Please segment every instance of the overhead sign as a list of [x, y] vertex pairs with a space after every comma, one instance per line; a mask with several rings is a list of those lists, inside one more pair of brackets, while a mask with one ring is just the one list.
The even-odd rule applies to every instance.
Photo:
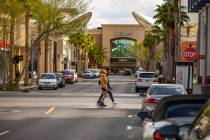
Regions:
[[193, 48], [188, 48], [184, 50], [183, 55], [184, 59], [188, 61], [192, 61], [198, 59], [198, 53], [197, 49]]
[[115, 31], [114, 34], [114, 36], [121, 36], [119, 37], [124, 36], [128, 37], [126, 36], [132, 36], [133, 34], [133, 32], [129, 32], [119, 31]]

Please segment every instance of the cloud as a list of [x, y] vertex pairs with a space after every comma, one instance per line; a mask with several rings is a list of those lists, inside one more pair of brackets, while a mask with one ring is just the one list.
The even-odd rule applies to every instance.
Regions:
[[163, 3], [163, 0], [92, 0], [90, 7], [90, 11], [94, 12], [93, 13], [93, 15], [88, 25], [88, 27], [96, 27], [101, 25], [102, 24], [109, 24], [113, 23], [118, 24], [138, 24], [132, 16], [132, 11], [134, 11], [144, 16], [150, 21], [154, 14], [154, 8], [155, 10], [157, 4], [159, 4]]

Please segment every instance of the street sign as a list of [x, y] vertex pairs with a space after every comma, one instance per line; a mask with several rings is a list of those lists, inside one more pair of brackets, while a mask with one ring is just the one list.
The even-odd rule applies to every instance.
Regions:
[[188, 48], [184, 50], [183, 55], [184, 59], [188, 61], [192, 61], [198, 59], [198, 51], [194, 48]]

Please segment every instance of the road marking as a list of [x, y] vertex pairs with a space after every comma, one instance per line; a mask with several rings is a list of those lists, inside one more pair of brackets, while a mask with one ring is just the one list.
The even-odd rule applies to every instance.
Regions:
[[129, 130], [136, 129], [140, 129], [142, 127], [132, 126], [127, 126], [126, 129]]
[[47, 115], [54, 111], [55, 107], [50, 108], [46, 113], [45, 111], [45, 115]]
[[6, 134], [10, 133], [10, 131], [8, 130], [2, 132], [1, 131], [0, 136], [2, 136]]
[[132, 126], [127, 126], [126, 129], [128, 130], [132, 130]]
[[129, 118], [133, 117], [137, 117], [137, 115], [128, 115]]

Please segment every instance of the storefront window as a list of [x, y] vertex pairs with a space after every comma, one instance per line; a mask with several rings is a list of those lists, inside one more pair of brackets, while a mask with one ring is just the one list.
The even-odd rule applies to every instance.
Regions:
[[135, 45], [136, 41], [131, 39], [115, 39], [114, 41], [113, 39], [111, 43], [112, 47], [112, 51], [111, 49], [112, 53], [111, 51], [112, 55], [110, 56], [115, 57], [134, 57], [133, 54], [134, 50], [133, 52], [133, 47], [131, 46]]

